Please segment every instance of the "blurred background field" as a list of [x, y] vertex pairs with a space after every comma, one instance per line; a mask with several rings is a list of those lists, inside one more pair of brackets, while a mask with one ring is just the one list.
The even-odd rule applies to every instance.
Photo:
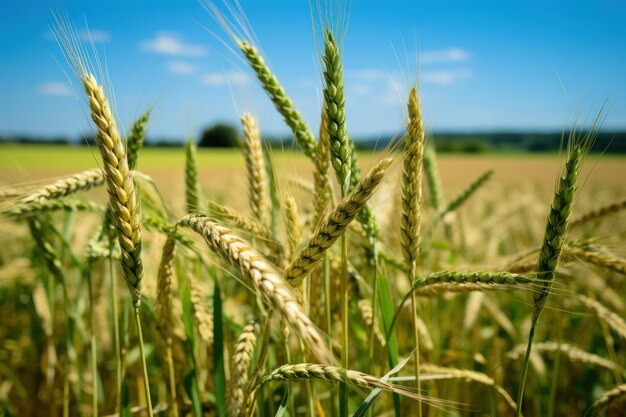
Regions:
[[[550, 197], [561, 160], [559, 153], [531, 153], [510, 152], [506, 153], [448, 153], [438, 154], [442, 181], [449, 193], [454, 194], [464, 188], [471, 179], [477, 177], [486, 170], [492, 168], [495, 172], [487, 187], [535, 187]], [[0, 186], [34, 186], [84, 170], [100, 166], [97, 147], [54, 145], [1, 145], [0, 150]], [[245, 193], [234, 193], [233, 190], [242, 189], [246, 183], [243, 151], [236, 149], [214, 148], [198, 148], [199, 183], [208, 198], [229, 203], [239, 203], [246, 198]], [[175, 147], [146, 147], [141, 154], [141, 170], [153, 178], [168, 201], [182, 201], [184, 194], [184, 149]], [[582, 174], [584, 185], [580, 192], [584, 197], [599, 191], [615, 198], [626, 195], [626, 154], [592, 154], [587, 157]], [[280, 179], [298, 177], [310, 183], [313, 171], [312, 166], [304, 155], [298, 151], [274, 148], [271, 152]], [[375, 151], [360, 151], [360, 159], [365, 170], [380, 156]]]

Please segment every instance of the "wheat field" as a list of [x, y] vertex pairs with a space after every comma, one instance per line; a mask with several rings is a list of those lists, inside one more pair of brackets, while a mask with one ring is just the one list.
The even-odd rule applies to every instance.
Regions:
[[[626, 404], [626, 305], [625, 200], [624, 159], [587, 154], [602, 121], [603, 113], [566, 135], [561, 155], [527, 156], [437, 156], [423, 119], [418, 84], [406, 90], [406, 132], [385, 150], [358, 155], [346, 124], [342, 52], [333, 30], [323, 29], [320, 47], [323, 83], [320, 126], [308, 126], [245, 32], [231, 30], [231, 42], [245, 60], [297, 141], [300, 151], [271, 152], [261, 139], [262, 122], [249, 113], [240, 115], [245, 142], [239, 151], [198, 150], [192, 140], [182, 149], [142, 150], [151, 112], [125, 126], [115, 118], [104, 75], [78, 42], [73, 24], [57, 14], [54, 32], [81, 91], [98, 140], [92, 149], [4, 147], [0, 161], [0, 245], [0, 416], [105, 416], [160, 415], [179, 416], [518, 416], [623, 415]], [[206, 9], [219, 20], [221, 12], [209, 3]]]

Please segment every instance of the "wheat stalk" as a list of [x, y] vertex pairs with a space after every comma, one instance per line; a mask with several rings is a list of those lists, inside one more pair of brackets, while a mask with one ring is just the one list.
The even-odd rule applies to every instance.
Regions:
[[414, 392], [407, 388], [389, 383], [382, 379], [360, 372], [334, 366], [319, 364], [305, 363], [295, 364], [283, 365], [261, 379], [256, 391], [266, 384], [273, 381], [278, 382], [282, 382], [305, 379], [316, 379], [333, 382], [342, 382], [354, 386], [366, 389], [380, 389], [384, 391], [396, 393], [412, 399], [424, 399]]
[[303, 311], [295, 294], [277, 271], [261, 256], [243, 240], [233, 234], [231, 230], [225, 228], [203, 215], [188, 215], [179, 221], [179, 225], [188, 227], [202, 236], [212, 250], [221, 255], [223, 259], [237, 267], [243, 276], [249, 279], [268, 305], [277, 310], [289, 325], [294, 328], [299, 335], [310, 347], [313, 354], [322, 361], [328, 361], [329, 353], [323, 338], [319, 331]]
[[[402, 198], [401, 231], [400, 241], [405, 261], [409, 267], [408, 279], [411, 285], [417, 280], [417, 263], [420, 253], [420, 235], [422, 191], [422, 163], [424, 147], [424, 133], [420, 101], [415, 87], [412, 87], [409, 93], [407, 130], [402, 178]], [[417, 322], [418, 311], [416, 295], [411, 291], [413, 338], [415, 352], [414, 373], [418, 395], [421, 393], [420, 380], [420, 371], [419, 334]], [[418, 401], [418, 416], [422, 416], [422, 404]]]
[[476, 382], [493, 387], [502, 397], [509, 406], [514, 410], [516, 409], [517, 405], [505, 389], [496, 383], [494, 379], [486, 374], [472, 370], [466, 369], [461, 369], [446, 367], [430, 364], [422, 364], [422, 370], [427, 373], [435, 374], [436, 379], [446, 378], [463, 379], [463, 380]]
[[488, 170], [482, 174], [475, 180], [471, 183], [463, 190], [443, 208], [438, 211], [433, 222], [433, 225], [437, 223], [441, 220], [448, 214], [456, 210], [466, 202], [480, 187], [490, 179], [493, 174], [493, 170]]
[[261, 138], [259, 129], [256, 121], [250, 113], [246, 113], [241, 118], [245, 139], [244, 154], [245, 154], [248, 183], [248, 194], [250, 207], [254, 217], [263, 224], [267, 224], [267, 212], [269, 205], [268, 201], [266, 169], [261, 146]]
[[127, 157], [129, 169], [133, 171], [136, 167], [138, 162], [138, 155], [144, 144], [146, 133], [145, 129], [149, 119], [150, 114], [150, 110], [148, 110], [138, 118], [132, 126], [131, 131], [126, 143], [127, 147]]
[[384, 177], [393, 160], [388, 158], [380, 161], [338, 205], [329, 215], [327, 219], [323, 222], [305, 247], [285, 271], [285, 276], [288, 282], [297, 287], [308, 273], [312, 271], [321, 261], [325, 252], [339, 237], [343, 235], [348, 225], [356, 216], [365, 203], [369, 199]]
[[325, 108], [322, 108], [321, 121], [320, 125], [319, 138], [316, 151], [314, 181], [314, 213], [311, 223], [314, 230], [316, 229], [325, 215], [327, 209], [330, 201], [330, 155], [328, 125], [328, 118]]
[[233, 354], [233, 369], [231, 377], [231, 385], [229, 409], [229, 416], [234, 417], [239, 416], [245, 403], [245, 394], [248, 390], [249, 370], [257, 339], [258, 325], [256, 320], [251, 320], [245, 325], [236, 341]]
[[186, 209], [187, 213], [191, 213], [199, 211], [199, 186], [197, 168], [197, 154], [195, 142], [190, 138], [185, 144], [185, 185]]
[[443, 196], [441, 182], [439, 174], [437, 159], [435, 150], [433, 146], [427, 146], [424, 151], [423, 160], [424, 170], [429, 187], [430, 197], [430, 202], [435, 210], [439, 210], [441, 206]]
[[569, 227], [576, 227], [595, 220], [599, 220], [605, 217], [619, 212], [626, 209], [626, 198], [624, 198], [592, 210], [577, 217], [572, 220]]
[[325, 86], [324, 91], [324, 106], [326, 110], [330, 149], [332, 165], [335, 171], [343, 196], [347, 193], [350, 184], [351, 160], [351, 152], [345, 117], [345, 104], [343, 80], [343, 71], [339, 48], [331, 32], [327, 30], [324, 44], [325, 48], [323, 57]]
[[189, 278], [190, 292], [190, 301], [191, 303], [193, 320], [196, 326], [198, 334], [203, 341], [209, 346], [213, 346], [213, 316], [205, 309], [206, 299], [201, 288], [198, 280], [195, 276]]
[[247, 41], [243, 40], [235, 40], [238, 46], [252, 68], [261, 84], [285, 122], [290, 128], [296, 140], [305, 153], [311, 160], [315, 160], [315, 139], [313, 134], [298, 111], [294, 107], [277, 78], [273, 75], [261, 56], [253, 45]]
[[63, 200], [56, 199], [52, 200], [35, 201], [18, 205], [6, 211], [8, 215], [19, 218], [32, 216], [41, 213], [56, 211], [76, 212], [87, 211], [104, 211], [104, 208], [100, 205], [93, 202], [88, 202], [77, 200]]
[[[596, 402], [592, 406], [593, 413], [596, 415], [604, 411], [611, 409], [615, 406], [623, 406], [626, 398], [626, 384], [622, 384], [604, 392]], [[616, 407], [615, 409], [618, 413], [621, 411]], [[617, 417], [619, 414], [615, 414]]]
[[105, 179], [105, 175], [101, 169], [92, 169], [68, 176], [70, 177], [60, 179], [51, 184], [44, 186], [23, 198], [21, 203], [42, 202], [52, 200], [70, 195], [79, 191], [85, 191], [103, 184]]
[[298, 208], [295, 199], [290, 195], [285, 196], [285, 217], [287, 236], [291, 258], [292, 259], [296, 256], [296, 252], [301, 238], [301, 227], [298, 214]]
[[[588, 365], [613, 371], [617, 370], [623, 374], [626, 372], [617, 364], [596, 354], [591, 353], [571, 344], [549, 341], [534, 344], [533, 347], [537, 352], [548, 353], [553, 353], [560, 352], [573, 361], [582, 363]], [[511, 351], [507, 353], [507, 357], [513, 360], [521, 358], [526, 348], [526, 345], [520, 344]]]
[[595, 311], [595, 312], [600, 319], [604, 321], [618, 334], [624, 339], [626, 340], [626, 321], [621, 317], [617, 314], [606, 307], [597, 301], [585, 296], [579, 296], [580, 301], [587, 307]]
[[537, 276], [539, 281], [533, 285], [533, 297], [534, 305], [527, 347], [517, 401], [518, 405], [517, 417], [521, 416], [521, 408], [528, 366], [528, 360], [532, 347], [536, 327], [540, 316], [545, 306], [554, 278], [568, 230], [571, 211], [577, 187], [578, 179], [584, 156], [592, 143], [595, 129], [592, 128], [587, 135], [582, 138], [577, 138], [575, 130], [569, 135], [567, 160], [563, 172], [559, 179], [551, 205], [537, 267]]

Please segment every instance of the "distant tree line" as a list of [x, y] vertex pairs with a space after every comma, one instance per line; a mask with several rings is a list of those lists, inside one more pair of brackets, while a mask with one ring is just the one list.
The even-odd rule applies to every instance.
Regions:
[[[568, 131], [564, 136], [559, 132], [548, 133], [522, 132], [457, 133], [441, 132], [436, 132], [427, 138], [436, 148], [438, 152], [465, 153], [506, 152], [553, 152], [558, 151], [567, 139]], [[234, 126], [227, 124], [216, 124], [204, 130], [198, 138], [198, 147], [220, 147], [225, 148], [242, 146], [242, 139], [240, 131]], [[597, 134], [591, 152], [626, 153], [626, 131], [602, 131]], [[37, 144], [95, 144], [95, 137], [85, 137], [79, 140], [72, 140], [60, 137], [51, 138], [20, 136], [0, 136], [0, 143]], [[397, 141], [399, 137], [382, 136], [375, 138], [354, 138], [357, 148], [363, 150], [379, 150], [384, 149], [393, 141]], [[290, 137], [284, 138], [264, 137], [264, 141], [268, 146], [286, 150], [299, 149], [298, 144]], [[146, 146], [161, 147], [180, 147], [184, 140], [150, 138], [146, 142]]]

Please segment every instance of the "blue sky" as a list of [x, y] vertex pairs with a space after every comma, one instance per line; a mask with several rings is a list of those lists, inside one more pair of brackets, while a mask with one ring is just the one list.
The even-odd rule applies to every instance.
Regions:
[[[401, 130], [408, 80], [420, 79], [427, 127], [436, 130], [560, 130], [566, 109], [570, 119], [578, 113], [583, 115], [608, 97], [611, 108], [604, 128], [626, 129], [626, 2], [616, 0], [578, 1], [465, 1], [353, 0], [344, 48], [348, 127], [352, 136], [363, 137]], [[270, 135], [288, 135], [288, 130], [244, 64], [208, 31], [233, 44], [197, 0], [22, 1], [0, 2], [0, 92], [0, 134], [66, 135], [75, 138], [90, 132], [83, 107], [66, 78], [67, 66], [49, 30], [52, 20], [51, 8], [67, 13], [81, 31], [88, 25], [100, 57], [106, 62], [121, 125], [128, 126], [146, 107], [154, 105], [154, 116], [150, 128], [150, 137], [180, 139], [198, 134], [204, 126], [220, 121], [236, 123], [243, 110], [258, 115], [262, 131]], [[318, 124], [321, 92], [320, 71], [307, 0], [240, 0], [266, 58], [307, 121], [313, 126]]]

